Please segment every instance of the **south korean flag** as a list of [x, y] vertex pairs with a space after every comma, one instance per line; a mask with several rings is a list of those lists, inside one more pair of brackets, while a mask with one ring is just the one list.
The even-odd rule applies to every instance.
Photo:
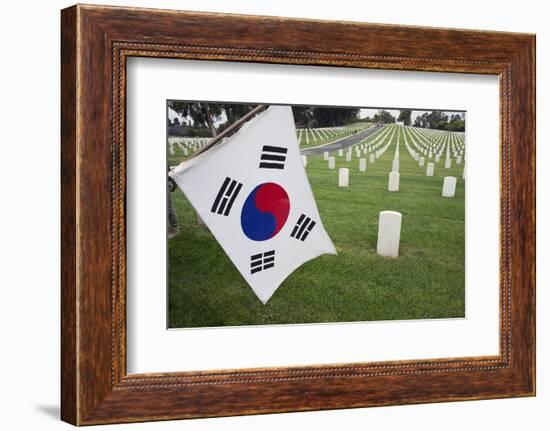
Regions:
[[302, 264], [322, 254], [336, 254], [336, 250], [323, 226], [301, 159], [292, 110], [287, 106], [271, 106], [248, 122], [230, 138], [176, 167], [169, 173], [186, 196], [226, 253], [261, 301], [265, 304], [284, 280]]

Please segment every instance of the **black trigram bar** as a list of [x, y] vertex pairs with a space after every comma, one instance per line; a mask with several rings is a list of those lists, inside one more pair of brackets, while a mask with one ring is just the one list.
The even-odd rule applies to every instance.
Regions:
[[286, 159], [287, 148], [274, 146], [264, 145], [262, 149], [261, 160], [258, 168], [277, 169], [284, 169], [284, 166]]
[[271, 250], [263, 253], [261, 253], [251, 256], [251, 274], [267, 269], [274, 267], [275, 255], [275, 250]]
[[228, 216], [235, 199], [242, 188], [242, 184], [228, 177], [226, 177], [215, 199], [211, 209], [211, 212], [226, 216]]
[[316, 222], [304, 214], [301, 214], [293, 229], [291, 233], [291, 237], [299, 240], [304, 241], [307, 237], [316, 224]]

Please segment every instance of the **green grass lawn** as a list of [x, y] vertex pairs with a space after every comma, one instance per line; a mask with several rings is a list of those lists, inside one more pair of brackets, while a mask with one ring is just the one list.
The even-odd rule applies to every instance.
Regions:
[[[465, 227], [464, 182], [462, 178], [462, 165], [444, 169], [444, 156], [436, 167], [434, 177], [425, 177], [425, 167], [418, 167], [401, 142], [400, 151], [400, 191], [395, 193], [387, 192], [388, 175], [395, 150], [396, 134], [394, 141], [383, 156], [373, 164], [367, 164], [367, 173], [360, 173], [354, 151], [351, 163], [336, 155], [336, 170], [329, 170], [322, 155], [308, 157], [307, 172], [324, 225], [338, 251], [338, 255], [324, 255], [305, 264], [287, 278], [265, 306], [260, 302], [205, 226], [197, 224], [194, 210], [179, 190], [171, 194], [181, 226], [181, 234], [169, 241], [169, 327], [184, 327], [331, 322], [465, 317]], [[403, 213], [400, 252], [397, 259], [379, 257], [376, 253], [378, 213], [383, 210], [394, 210]], [[457, 190], [454, 198], [441, 198], [443, 176], [457, 176]], [[338, 170], [341, 166], [350, 168], [350, 188], [338, 188]]]

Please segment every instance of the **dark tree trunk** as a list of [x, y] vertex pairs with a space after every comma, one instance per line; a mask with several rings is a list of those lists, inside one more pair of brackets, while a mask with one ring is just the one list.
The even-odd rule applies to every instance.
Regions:
[[202, 104], [203, 108], [205, 112], [205, 114], [206, 120], [211, 132], [212, 137], [216, 137], [217, 133], [217, 130], [213, 123], [212, 118], [208, 104]]

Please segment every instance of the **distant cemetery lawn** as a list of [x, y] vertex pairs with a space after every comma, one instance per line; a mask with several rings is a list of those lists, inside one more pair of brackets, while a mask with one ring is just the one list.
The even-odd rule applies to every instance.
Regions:
[[327, 144], [333, 142], [350, 135], [351, 134], [365, 129], [371, 126], [372, 124], [365, 122], [356, 123], [341, 127], [333, 127], [309, 129], [297, 129], [297, 136], [300, 144], [300, 148], [307, 148]]
[[[171, 194], [179, 219], [181, 233], [169, 241], [169, 327], [198, 327], [243, 325], [419, 319], [465, 317], [465, 210], [463, 170], [464, 162], [457, 164], [457, 157], [451, 157], [452, 167], [445, 168], [445, 151], [436, 165], [434, 176], [426, 176], [427, 164], [436, 160], [425, 156], [425, 165], [421, 167], [411, 156], [405, 145], [404, 136], [412, 149], [422, 144], [417, 131], [399, 126], [387, 126], [384, 130], [368, 138], [368, 142], [382, 136], [380, 144], [386, 151], [372, 164], [367, 153], [367, 172], [360, 172], [356, 149], [352, 150], [351, 163], [336, 152], [329, 154], [336, 157], [336, 169], [330, 170], [323, 154], [308, 156], [306, 169], [324, 225], [338, 251], [338, 256], [325, 255], [306, 263], [287, 278], [265, 306], [261, 303], [205, 226], [198, 223], [195, 212], [179, 189]], [[376, 254], [379, 211], [392, 210], [402, 213], [401, 241], [398, 258], [381, 257]], [[400, 159], [399, 192], [388, 192], [388, 175], [391, 170], [398, 138]], [[454, 176], [457, 180], [454, 198], [441, 197], [444, 176]], [[349, 187], [337, 187], [340, 167], [349, 168]], [[183, 158], [182, 147], [175, 145], [169, 156], [170, 163], [175, 164]], [[450, 141], [442, 141], [451, 149]]]

